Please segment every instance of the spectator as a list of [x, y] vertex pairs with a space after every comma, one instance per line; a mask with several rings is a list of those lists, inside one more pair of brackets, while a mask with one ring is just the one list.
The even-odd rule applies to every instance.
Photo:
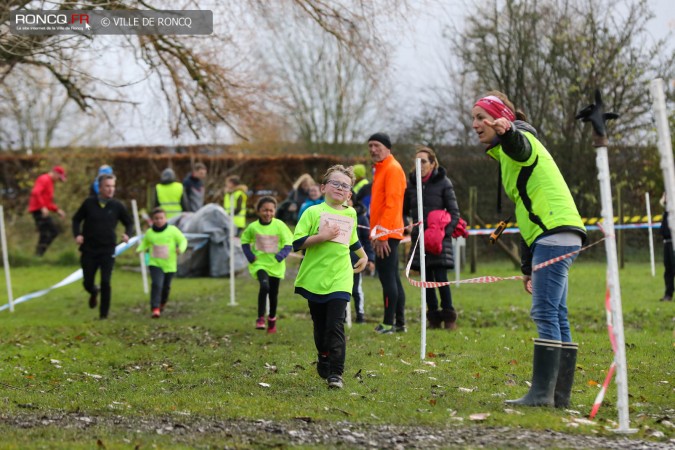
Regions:
[[309, 188], [309, 193], [308, 198], [301, 206], [298, 213], [298, 221], [305, 210], [310, 207], [325, 202], [321, 194], [320, 186], [315, 184]]
[[403, 208], [406, 179], [406, 175], [401, 166], [391, 153], [392, 146], [389, 136], [384, 133], [375, 133], [368, 140], [368, 147], [375, 169], [372, 187], [370, 213], [370, 220], [371, 232], [381, 234], [383, 230], [390, 230], [390, 232], [371, 241], [376, 256], [375, 265], [383, 289], [384, 311], [384, 321], [376, 327], [375, 331], [380, 334], [387, 334], [406, 331], [405, 322], [405, 294], [400, 278], [399, 269], [398, 246], [403, 237], [402, 231], [403, 225]]
[[112, 175], [113, 171], [112, 167], [106, 164], [100, 166], [96, 177], [90, 188], [89, 195], [93, 197], [98, 196], [99, 192], [99, 178], [103, 175]]
[[290, 191], [286, 200], [280, 204], [277, 210], [277, 218], [287, 223], [295, 224], [298, 220], [298, 212], [303, 203], [309, 198], [309, 189], [311, 186], [316, 184], [311, 175], [304, 173], [294, 182], [292, 190]]
[[[233, 215], [233, 221], [237, 230], [236, 234], [238, 237], [246, 226], [247, 199], [248, 199], [247, 193], [248, 189], [246, 185], [242, 184], [238, 176], [229, 176], [226, 180], [225, 194], [224, 198], [223, 207], [228, 215]], [[235, 211], [231, 211], [233, 207]]]
[[[89, 307], [93, 309], [97, 306], [97, 297], [100, 291], [101, 299], [99, 313], [101, 319], [107, 318], [111, 302], [111, 278], [115, 259], [114, 255], [117, 239], [115, 229], [119, 221], [126, 227], [122, 237], [122, 242], [128, 242], [129, 238], [133, 233], [133, 222], [125, 206], [114, 198], [116, 178], [112, 174], [103, 174], [98, 177], [98, 186], [99, 194], [95, 196], [89, 196], [81, 205], [72, 219], [72, 230], [75, 241], [81, 253], [80, 261], [83, 272], [83, 287], [89, 294]], [[96, 272], [100, 269], [100, 287], [95, 285]]]
[[169, 219], [179, 215], [188, 209], [183, 184], [176, 181], [175, 172], [170, 168], [166, 168], [162, 173], [160, 179], [160, 183], [156, 185], [155, 192], [155, 199], [154, 203], [156, 207], [162, 208], [165, 212], [166, 218]]
[[54, 181], [58, 180], [64, 183], [67, 178], [65, 170], [62, 166], [56, 165], [48, 172], [39, 176], [36, 181], [32, 189], [29, 201], [28, 210], [33, 216], [39, 235], [38, 243], [36, 247], [36, 255], [40, 257], [43, 256], [49, 246], [60, 232], [59, 228], [50, 216], [49, 212], [56, 212], [61, 218], [65, 218], [66, 213], [54, 203]]
[[[452, 235], [460, 219], [460, 214], [453, 186], [444, 168], [440, 167], [434, 151], [427, 147], [417, 147], [416, 158], [421, 160], [422, 193], [423, 207], [423, 219], [425, 226], [425, 239], [429, 233], [437, 233], [439, 239], [434, 240], [437, 246], [433, 249], [428, 246], [434, 241], [425, 240], [425, 264], [426, 281], [444, 283], [448, 282], [447, 271], [454, 268], [454, 261]], [[457, 314], [453, 305], [450, 285], [426, 289], [427, 317], [429, 328], [439, 328], [443, 322], [446, 329], [456, 329]], [[411, 218], [414, 223], [419, 219], [418, 211], [416, 170], [408, 174], [408, 184], [405, 192], [404, 213]], [[442, 227], [430, 223], [430, 213], [432, 212], [443, 214], [446, 225]], [[414, 254], [411, 268], [415, 270], [420, 270], [420, 248]], [[411, 234], [411, 241], [416, 243], [419, 233], [419, 227], [414, 227]], [[436, 289], [438, 289], [441, 301], [441, 310], [439, 310]]]
[[528, 393], [520, 399], [506, 401], [510, 405], [568, 407], [575, 372], [578, 344], [572, 342], [567, 303], [569, 268], [577, 256], [568, 257], [534, 272], [532, 266], [578, 251], [586, 237], [586, 231], [569, 189], [553, 158], [537, 137], [536, 131], [528, 122], [524, 112], [516, 109], [503, 92], [493, 91], [476, 102], [472, 110], [473, 128], [489, 156], [499, 162], [502, 184], [507, 194], [515, 204], [516, 219], [521, 235], [521, 269], [524, 275], [524, 287], [532, 296], [531, 316], [537, 328], [539, 338], [534, 341], [532, 382]]
[[207, 173], [207, 168], [203, 163], [199, 162], [194, 164], [191, 173], [187, 175], [183, 181], [183, 185], [186, 198], [187, 207], [186, 211], [195, 212], [199, 210], [204, 204], [205, 190], [204, 183]]
[[665, 292], [660, 301], [672, 301], [674, 289], [675, 267], [675, 257], [673, 250], [672, 237], [668, 222], [668, 212], [666, 208], [666, 194], [665, 191], [659, 203], [664, 207], [663, 219], [661, 223], [660, 232], [663, 238], [664, 264], [664, 272]]

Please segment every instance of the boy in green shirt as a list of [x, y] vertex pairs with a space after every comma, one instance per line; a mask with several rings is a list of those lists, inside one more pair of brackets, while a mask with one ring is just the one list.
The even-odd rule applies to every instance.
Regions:
[[[320, 376], [327, 380], [329, 388], [343, 388], [342, 377], [346, 355], [344, 324], [347, 304], [350, 299], [353, 285], [353, 273], [361, 272], [366, 266], [368, 259], [357, 237], [357, 217], [354, 209], [345, 205], [351, 194], [354, 177], [352, 169], [338, 164], [329, 168], [322, 179], [321, 190], [325, 197], [325, 203], [310, 207], [305, 211], [297, 224], [293, 238], [293, 247], [294, 251], [305, 250], [305, 255], [295, 282], [295, 292], [307, 299], [313, 322], [315, 344], [318, 352], [317, 370]], [[350, 251], [356, 253], [359, 259], [352, 269]]]
[[271, 334], [276, 333], [276, 313], [278, 302], [279, 281], [285, 277], [285, 259], [291, 251], [292, 233], [285, 223], [274, 217], [276, 210], [276, 200], [266, 195], [257, 202], [256, 211], [260, 219], [248, 225], [241, 237], [242, 249], [249, 263], [249, 273], [258, 279], [260, 286], [258, 297], [258, 318], [256, 322], [256, 329], [265, 329], [265, 321], [264, 316], [267, 299], [269, 295], [269, 311], [267, 332]]
[[159, 318], [168, 300], [172, 279], [177, 270], [177, 254], [185, 252], [187, 248], [187, 239], [177, 227], [167, 224], [166, 212], [161, 208], [156, 208], [151, 211], [152, 227], [146, 231], [137, 252], [143, 252], [149, 250], [149, 269], [152, 281], [151, 288], [151, 302], [152, 318]]

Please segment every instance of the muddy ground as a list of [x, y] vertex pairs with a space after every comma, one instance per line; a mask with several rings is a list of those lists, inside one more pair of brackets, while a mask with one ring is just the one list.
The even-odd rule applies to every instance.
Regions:
[[107, 430], [125, 436], [141, 433], [152, 433], [170, 435], [175, 443], [199, 446], [202, 441], [219, 442], [218, 448], [254, 448], [275, 447], [279, 448], [296, 446], [332, 448], [430, 449], [445, 448], [508, 448], [529, 449], [552, 448], [581, 449], [671, 450], [675, 448], [675, 439], [663, 437], [657, 441], [647, 441], [620, 435], [606, 437], [570, 434], [550, 431], [536, 431], [503, 427], [471, 426], [448, 427], [444, 429], [409, 426], [367, 425], [346, 422], [326, 423], [316, 423], [307, 418], [301, 418], [290, 422], [215, 420], [198, 419], [154, 418], [141, 419], [119, 416], [96, 417], [72, 413], [41, 415], [27, 414], [17, 415], [0, 414], [0, 426], [22, 429], [35, 429], [53, 427], [90, 431], [93, 439], [97, 430]]

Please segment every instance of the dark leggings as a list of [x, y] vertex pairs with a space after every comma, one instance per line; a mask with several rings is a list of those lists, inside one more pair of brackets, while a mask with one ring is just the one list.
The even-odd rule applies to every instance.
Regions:
[[390, 254], [384, 258], [376, 257], [375, 264], [382, 287], [384, 300], [384, 324], [402, 326], [405, 324], [405, 295], [401, 281], [398, 266], [399, 262], [398, 253], [398, 246], [400, 241], [395, 239], [388, 239], [390, 250]]
[[319, 354], [324, 356], [327, 355], [330, 367], [330, 375], [342, 375], [344, 371], [344, 367], [346, 355], [346, 345], [344, 329], [344, 323], [346, 316], [347, 300], [335, 299], [322, 303], [307, 301], [313, 322], [314, 339], [316, 348]]
[[153, 266], [149, 266], [151, 278], [151, 309], [159, 308], [167, 303], [171, 288], [171, 281], [176, 272], [167, 273], [163, 272], [159, 267]]
[[673, 246], [672, 241], [668, 242], [664, 242], [664, 272], [665, 292], [665, 296], [672, 297], [674, 292], [675, 262], [675, 256], [673, 253]]
[[83, 273], [83, 287], [90, 294], [96, 293], [95, 278], [96, 273], [100, 268], [100, 317], [104, 318], [108, 316], [111, 302], [111, 278], [115, 259], [112, 251], [108, 253], [100, 253], [82, 252], [80, 260]]
[[39, 233], [38, 243], [36, 247], [36, 256], [42, 256], [59, 233], [59, 228], [49, 215], [43, 218], [41, 211], [39, 210], [32, 213]]
[[[438, 310], [438, 302], [436, 294], [436, 289], [438, 289], [440, 296], [442, 309], [453, 309], [451, 292], [449, 284], [438, 288], [426, 288], [426, 297], [427, 307], [429, 311], [434, 311]], [[430, 282], [448, 282], [447, 269], [443, 268], [426, 268], [426, 279]]]
[[269, 295], [269, 317], [276, 317], [276, 313], [278, 302], [278, 294], [280, 282], [280, 278], [270, 276], [263, 270], [258, 270], [257, 275], [260, 286], [258, 297], [258, 317], [264, 317], [267, 298]]

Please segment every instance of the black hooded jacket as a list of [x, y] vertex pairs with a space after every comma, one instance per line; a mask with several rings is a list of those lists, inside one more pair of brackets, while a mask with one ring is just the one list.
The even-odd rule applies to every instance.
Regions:
[[[447, 176], [446, 170], [442, 167], [437, 167], [433, 172], [428, 181], [422, 184], [423, 210], [423, 219], [426, 223], [429, 213], [434, 210], [446, 210], [451, 216], [451, 222], [446, 226], [441, 255], [425, 254], [426, 268], [443, 268], [450, 269], [454, 268], [454, 259], [452, 241], [452, 235], [459, 221], [460, 213], [452, 183]], [[418, 221], [418, 209], [415, 171], [411, 171], [408, 176], [404, 200], [404, 215], [411, 217], [413, 223]], [[419, 248], [416, 253], [411, 267], [415, 270], [419, 270]], [[419, 227], [414, 227], [411, 236], [413, 244], [416, 240], [419, 232]]]

